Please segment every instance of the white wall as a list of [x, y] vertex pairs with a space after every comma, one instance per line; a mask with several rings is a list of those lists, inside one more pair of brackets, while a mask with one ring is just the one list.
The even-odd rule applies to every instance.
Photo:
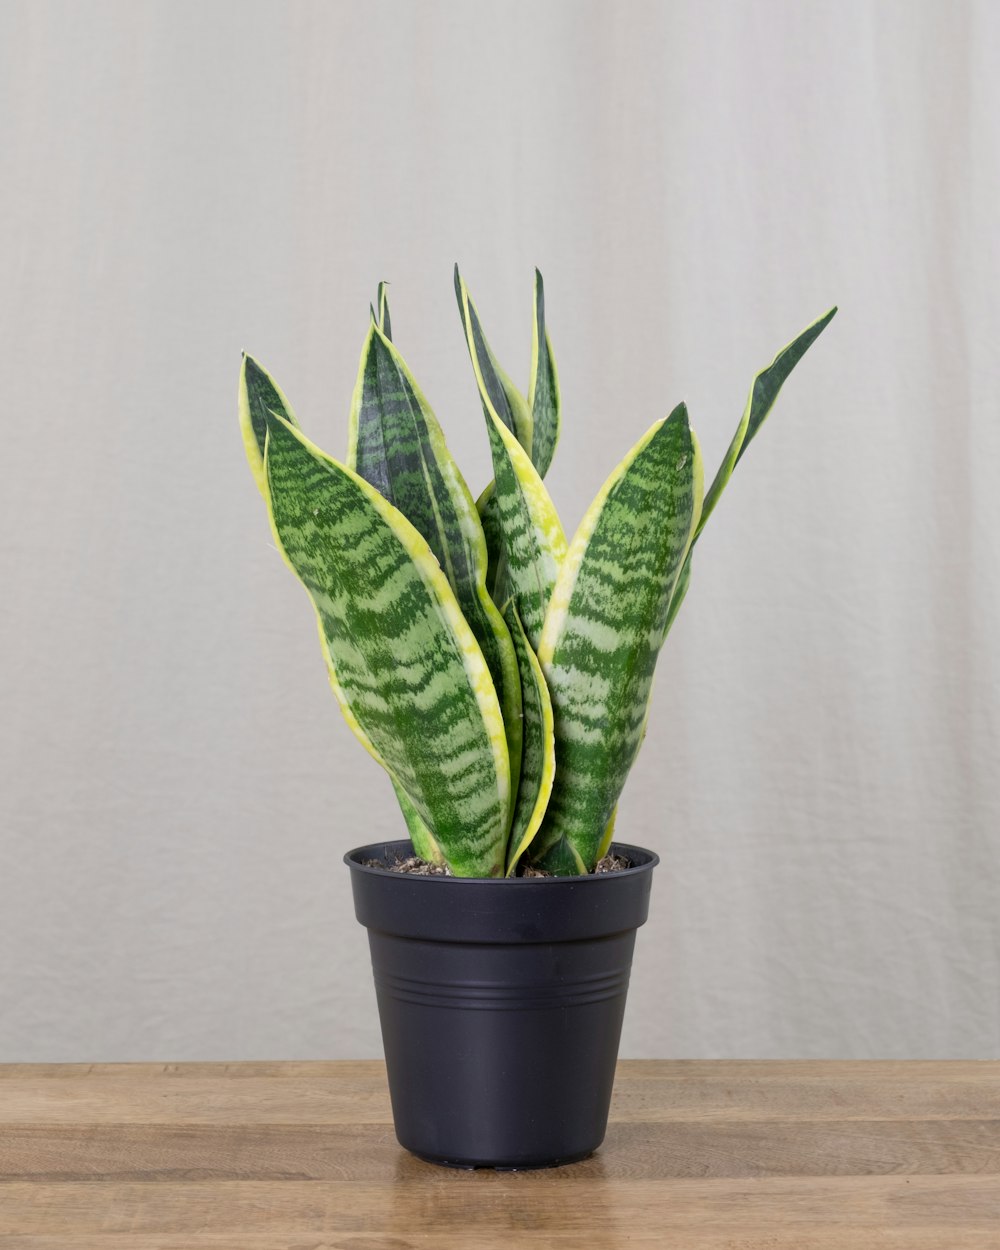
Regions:
[[12, 2], [0, 8], [0, 381], [4, 436], [0, 534], [0, 1060], [361, 1056], [380, 1051], [364, 934], [353, 919], [343, 851], [401, 830], [388, 783], [350, 736], [327, 689], [308, 602], [276, 555], [242, 452], [234, 412], [239, 349], [249, 347], [272, 368], [320, 443], [341, 451], [358, 354], [376, 281], [391, 279], [395, 336], [430, 396], [475, 490], [488, 478], [486, 438], [453, 301], [450, 265], [460, 259], [500, 358], [526, 383], [532, 265], [542, 267], [565, 398], [565, 436], [549, 484], [571, 530], [607, 472], [652, 421], [686, 398], [712, 470], [736, 425], [754, 370], [833, 301], [842, 312], [793, 377], [700, 544], [692, 593], [661, 660], [650, 734], [621, 806], [620, 834], [660, 851], [652, 920], [640, 936], [623, 1054], [647, 1056], [980, 1056], [1000, 1054], [1000, 751], [1000, 412], [998, 4], [933, 0], [573, 3]]

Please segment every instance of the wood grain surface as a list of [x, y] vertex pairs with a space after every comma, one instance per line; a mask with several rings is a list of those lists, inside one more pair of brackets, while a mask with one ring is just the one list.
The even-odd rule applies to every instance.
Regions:
[[626, 1062], [620, 1065], [607, 1140], [591, 1160], [551, 1171], [521, 1173], [457, 1172], [428, 1165], [403, 1152], [394, 1139], [382, 1063], [381, 1062], [0, 1066], [0, 1250], [567, 1250], [664, 1250], [1000, 1250], [1000, 1062]]

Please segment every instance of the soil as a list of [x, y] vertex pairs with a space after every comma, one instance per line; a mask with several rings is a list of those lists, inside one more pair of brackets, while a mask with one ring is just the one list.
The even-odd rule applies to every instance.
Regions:
[[[404, 859], [397, 859], [390, 863], [383, 860], [373, 859], [366, 862], [365, 867], [378, 868], [392, 872], [416, 875], [449, 876], [454, 875], [447, 866], [430, 863], [416, 856], [411, 856]], [[608, 854], [597, 863], [594, 872], [598, 874], [621, 871], [632, 867], [631, 861], [622, 856]], [[555, 874], [528, 865], [518, 866], [516, 878], [551, 877]]]
[[397, 859], [390, 863], [383, 860], [374, 859], [366, 861], [365, 866], [386, 870], [391, 872], [418, 875], [441, 876], [453, 876], [449, 867], [428, 862], [416, 856], [411, 856], [404, 859]]
[[623, 856], [608, 854], [603, 857], [597, 864], [595, 868], [595, 873], [604, 873], [622, 871], [631, 868], [632, 864], [630, 860]]

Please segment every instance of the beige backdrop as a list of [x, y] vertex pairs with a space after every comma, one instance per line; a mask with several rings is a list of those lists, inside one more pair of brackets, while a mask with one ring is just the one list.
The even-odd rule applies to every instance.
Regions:
[[533, 264], [542, 267], [565, 398], [565, 438], [549, 482], [571, 530], [609, 469], [652, 421], [686, 398], [713, 470], [738, 420], [752, 373], [833, 301], [842, 312], [791, 380], [699, 547], [692, 592], [660, 664], [651, 730], [622, 803], [619, 832], [660, 852], [653, 915], [640, 940], [622, 1053], [637, 1056], [980, 1056], [1000, 1054], [1000, 751], [1000, 463], [999, 4], [926, 0], [604, 3], [8, 2], [0, 8], [0, 337], [3, 450], [0, 512], [0, 1060], [364, 1056], [380, 1050], [364, 933], [353, 919], [343, 851], [402, 828], [387, 782], [345, 729], [327, 688], [308, 603], [278, 558], [242, 454], [234, 407], [240, 348], [249, 347], [273, 369], [318, 441], [339, 452], [370, 298], [380, 277], [391, 280], [396, 338], [428, 392], [475, 490], [489, 477], [486, 439], [451, 290], [451, 264], [460, 259], [500, 358], [526, 383]]

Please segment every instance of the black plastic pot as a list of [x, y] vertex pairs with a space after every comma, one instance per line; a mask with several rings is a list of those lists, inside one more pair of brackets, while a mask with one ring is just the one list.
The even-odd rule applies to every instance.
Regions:
[[631, 869], [593, 876], [496, 880], [402, 874], [366, 866], [369, 861], [389, 862], [413, 854], [410, 842], [377, 843], [348, 852], [357, 918], [368, 930], [396, 1134], [401, 1145], [426, 1160], [457, 1167], [540, 1168], [582, 1159], [599, 1146], [605, 1134], [636, 930], [646, 920], [652, 871], [659, 857], [641, 848], [617, 843], [613, 850], [631, 861]]

